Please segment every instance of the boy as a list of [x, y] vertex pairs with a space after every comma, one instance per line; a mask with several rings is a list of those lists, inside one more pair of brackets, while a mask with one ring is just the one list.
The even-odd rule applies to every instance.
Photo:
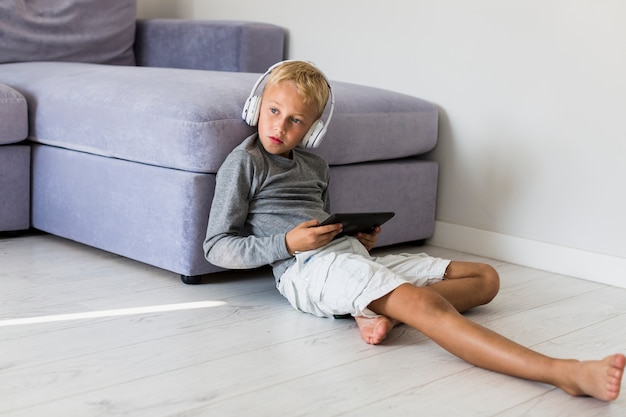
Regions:
[[[286, 61], [271, 70], [258, 104], [258, 133], [249, 137], [228, 156], [217, 175], [216, 189], [204, 246], [206, 258], [213, 264], [227, 268], [252, 268], [271, 263], [279, 291], [296, 309], [323, 317], [350, 314], [356, 318], [363, 340], [373, 344], [381, 343], [395, 323], [404, 323], [415, 328], [455, 355], [477, 366], [513, 376], [555, 385], [571, 395], [590, 395], [605, 401], [618, 398], [626, 359], [622, 354], [611, 355], [600, 361], [583, 362], [550, 358], [521, 346], [465, 318], [459, 313], [488, 302], [497, 294], [500, 279], [494, 269], [486, 264], [443, 260], [422, 255], [390, 255], [373, 259], [368, 252], [374, 245], [380, 228], [369, 234], [333, 239], [341, 230], [341, 224], [318, 226], [329, 214], [328, 187], [329, 169], [324, 160], [299, 146], [303, 138], [308, 141], [311, 127], [317, 128], [331, 92], [327, 79], [313, 65], [304, 62]], [[256, 126], [257, 120], [246, 120]]]

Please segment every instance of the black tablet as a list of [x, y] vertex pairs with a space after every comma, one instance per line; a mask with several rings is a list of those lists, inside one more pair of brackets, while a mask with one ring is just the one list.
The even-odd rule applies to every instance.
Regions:
[[392, 218], [396, 214], [393, 212], [367, 212], [363, 213], [338, 213], [332, 215], [321, 223], [320, 226], [325, 225], [340, 223], [343, 225], [343, 232], [337, 236], [346, 235], [354, 235], [360, 232], [368, 233], [372, 231], [375, 227], [380, 226]]

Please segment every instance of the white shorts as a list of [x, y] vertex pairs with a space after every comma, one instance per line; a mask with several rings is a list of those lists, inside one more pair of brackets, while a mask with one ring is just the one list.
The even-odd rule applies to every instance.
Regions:
[[323, 317], [330, 317], [344, 315], [376, 317], [377, 315], [368, 308], [369, 304], [389, 293], [402, 284], [409, 283], [418, 286], [428, 286], [442, 280], [450, 260], [431, 257], [425, 254], [394, 254], [373, 258], [356, 238], [346, 237], [334, 241], [320, 249], [296, 254], [296, 262], [281, 277], [277, 286], [280, 293], [298, 310]]

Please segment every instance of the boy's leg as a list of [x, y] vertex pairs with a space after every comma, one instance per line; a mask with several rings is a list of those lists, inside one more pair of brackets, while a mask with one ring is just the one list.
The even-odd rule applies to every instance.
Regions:
[[[434, 290], [446, 299], [460, 312], [464, 312], [474, 307], [485, 304], [492, 300], [499, 290], [499, 276], [495, 269], [489, 265], [483, 263], [452, 261], [448, 266], [443, 280], [430, 286]], [[390, 331], [398, 322], [383, 316], [373, 318], [355, 317], [362, 338], [369, 344], [378, 344], [382, 342]]]
[[462, 313], [475, 307], [489, 303], [497, 294], [499, 290], [499, 276], [495, 269], [488, 264], [473, 262], [451, 261], [444, 276], [444, 280], [436, 283], [430, 286], [456, 308], [456, 310]]
[[452, 304], [431, 287], [418, 287], [408, 284], [403, 284], [395, 290], [370, 304], [369, 308], [374, 312], [410, 325], [430, 338], [451, 353], [468, 362], [480, 367], [512, 376], [555, 385], [571, 395], [590, 395], [603, 400], [614, 400], [619, 394], [626, 358], [620, 354], [610, 356], [600, 361], [581, 362], [574, 360], [563, 360], [551, 358], [526, 348], [502, 336], [463, 317]]

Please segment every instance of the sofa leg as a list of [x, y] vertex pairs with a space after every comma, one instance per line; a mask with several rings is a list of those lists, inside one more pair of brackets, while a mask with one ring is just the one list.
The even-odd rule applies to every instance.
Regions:
[[194, 276], [180, 275], [182, 282], [189, 285], [193, 285], [200, 284], [202, 276], [200, 275]]

